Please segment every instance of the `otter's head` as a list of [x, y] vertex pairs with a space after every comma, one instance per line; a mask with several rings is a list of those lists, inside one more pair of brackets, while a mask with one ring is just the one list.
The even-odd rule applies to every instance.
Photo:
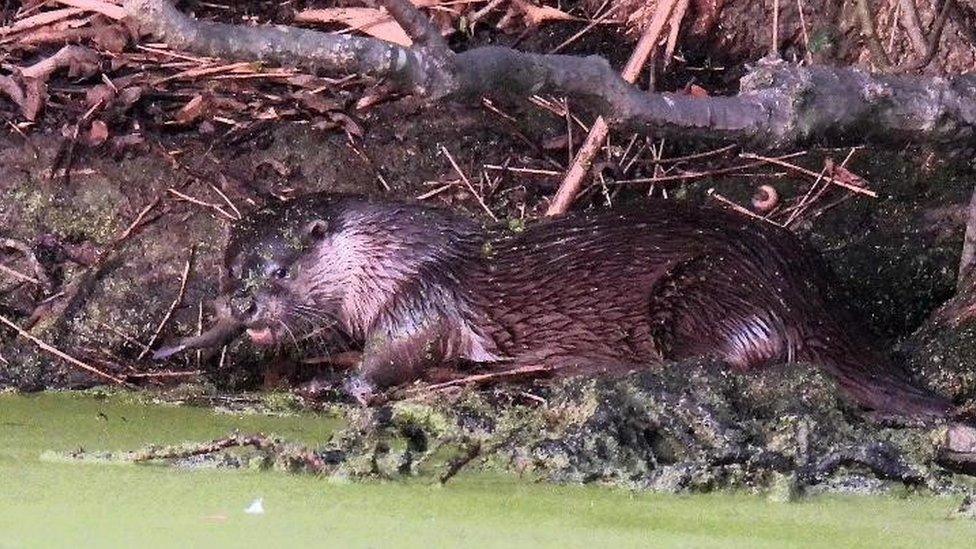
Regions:
[[280, 342], [297, 344], [303, 338], [316, 331], [336, 329], [338, 309], [341, 299], [341, 286], [332, 285], [333, 294], [323, 290], [322, 270], [330, 265], [322, 262], [324, 250], [336, 230], [341, 205], [325, 196], [270, 206], [248, 216], [232, 230], [225, 256], [224, 302], [233, 317], [244, 325], [251, 340], [259, 345], [272, 345]]
[[446, 212], [405, 203], [350, 196], [322, 194], [303, 197], [287, 203], [269, 207], [249, 216], [233, 231], [225, 259], [231, 285], [224, 294], [234, 317], [245, 326], [252, 340], [259, 344], [298, 342], [311, 332], [335, 334], [361, 341], [380, 318], [388, 315], [401, 290], [456, 283], [455, 271], [469, 253], [467, 243], [479, 228]]

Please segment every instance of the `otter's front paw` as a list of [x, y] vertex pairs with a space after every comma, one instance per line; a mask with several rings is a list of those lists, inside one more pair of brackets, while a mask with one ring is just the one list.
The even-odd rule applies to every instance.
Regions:
[[340, 388], [338, 380], [330, 377], [316, 377], [299, 385], [293, 389], [294, 393], [307, 400], [316, 401], [331, 399], [339, 399], [344, 389]]
[[344, 383], [343, 388], [347, 394], [363, 406], [368, 406], [375, 396], [375, 386], [370, 382], [364, 378], [359, 376], [352, 376]]

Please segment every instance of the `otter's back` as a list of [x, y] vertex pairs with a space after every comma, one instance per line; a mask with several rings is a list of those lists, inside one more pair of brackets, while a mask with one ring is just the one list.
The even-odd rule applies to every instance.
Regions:
[[574, 215], [534, 225], [517, 234], [497, 235], [486, 247], [477, 298], [493, 329], [491, 335], [503, 351], [522, 360], [585, 367], [584, 363], [637, 365], [665, 357], [713, 355], [744, 369], [775, 360], [794, 358], [805, 342], [814, 337], [836, 338], [832, 325], [838, 315], [845, 316], [833, 296], [828, 274], [817, 254], [788, 231], [723, 210], [685, 206], [671, 201], [656, 201], [638, 209]]

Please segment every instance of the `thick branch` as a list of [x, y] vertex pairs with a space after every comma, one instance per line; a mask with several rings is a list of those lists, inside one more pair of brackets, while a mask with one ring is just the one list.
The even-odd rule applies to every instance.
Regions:
[[[535, 93], [552, 93], [583, 101], [613, 124], [646, 133], [749, 143], [774, 149], [826, 139], [835, 144], [866, 142], [898, 144], [908, 141], [924, 141], [956, 147], [971, 145], [976, 127], [976, 76], [958, 76], [951, 79], [872, 75], [855, 70], [820, 67], [797, 67], [778, 62], [761, 63], [743, 81], [739, 96], [698, 98], [686, 95], [644, 92], [626, 82], [603, 58], [525, 53], [502, 47], [483, 47], [448, 56], [425, 47], [404, 48], [378, 40], [283, 27], [244, 27], [195, 21], [181, 14], [164, 0], [126, 0], [127, 13], [173, 47], [207, 55], [237, 59], [250, 59], [343, 72], [354, 72], [389, 78], [404, 91], [433, 101], [447, 98], [458, 100], [491, 95], [524, 96]], [[407, 0], [383, 0], [385, 5]]]
[[255, 60], [276, 64], [302, 66], [310, 69], [344, 73], [356, 73], [391, 79], [408, 91], [416, 93], [430, 93], [423, 84], [426, 76], [422, 61], [416, 51], [384, 41], [334, 33], [325, 33], [291, 27], [271, 26], [254, 28], [195, 20], [179, 12], [168, 0], [126, 0], [124, 6], [127, 14], [138, 23], [143, 30], [165, 41], [170, 47], [227, 59]]

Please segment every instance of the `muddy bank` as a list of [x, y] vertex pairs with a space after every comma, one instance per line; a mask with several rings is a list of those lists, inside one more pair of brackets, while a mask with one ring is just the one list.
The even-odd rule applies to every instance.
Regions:
[[[568, 380], [546, 385], [496, 387], [489, 391], [454, 391], [407, 399], [371, 409], [329, 404], [318, 411], [343, 426], [329, 440], [303, 444], [285, 438], [259, 437], [256, 448], [225, 450], [250, 437], [247, 432], [216, 443], [204, 440], [166, 447], [126, 448], [124, 452], [81, 451], [57, 455], [56, 459], [71, 462], [157, 461], [188, 468], [268, 468], [357, 480], [421, 480], [450, 484], [456, 476], [475, 472], [516, 474], [520, 479], [574, 484], [593, 483], [643, 491], [679, 493], [729, 490], [763, 494], [783, 502], [821, 493], [965, 495], [976, 486], [974, 477], [959, 474], [943, 452], [948, 427], [883, 426], [867, 421], [837, 398], [833, 383], [811, 369], [774, 370], [763, 376], [735, 376], [706, 364], [690, 362], [621, 379]], [[200, 392], [170, 395], [184, 402], [222, 403], [234, 410], [266, 411], [302, 408], [300, 401], [276, 399], [222, 400], [219, 394]]]
[[[113, 372], [146, 371], [157, 368], [144, 357], [144, 346], [198, 330], [202, 310], [204, 324], [209, 320], [209, 300], [217, 293], [221, 248], [232, 217], [265, 202], [320, 190], [421, 196], [459, 178], [441, 147], [473, 178], [486, 165], [519, 164], [526, 153], [522, 137], [539, 141], [558, 132], [563, 121], [537, 113], [522, 117], [517, 128], [485, 109], [455, 109], [439, 117], [411, 116], [390, 105], [367, 120], [370, 130], [361, 143], [353, 144], [343, 135], [302, 124], [284, 124], [263, 129], [249, 139], [231, 144], [162, 134], [119, 152], [104, 148], [77, 151], [69, 182], [47, 174], [64, 140], [52, 135], [36, 135], [28, 141], [8, 133], [0, 149], [0, 234], [32, 249], [50, 281], [49, 288], [5, 277], [0, 295], [0, 310], [54, 344]], [[823, 252], [848, 291], [850, 304], [862, 315], [865, 326], [893, 345], [909, 336], [939, 304], [952, 295], [962, 234], [957, 205], [964, 203], [970, 191], [966, 167], [946, 162], [923, 167], [909, 155], [860, 150], [850, 164], [882, 194], [878, 199], [844, 199], [798, 228]], [[2, 331], [0, 382], [27, 388], [83, 384], [91, 380]], [[482, 189], [492, 210], [502, 221], [534, 217], [558, 178], [505, 172]], [[259, 369], [250, 348], [232, 348], [227, 357], [189, 357], [165, 366], [171, 369], [206, 370], [225, 387], [253, 387]], [[746, 203], [755, 185], [740, 178], [706, 180], [669, 188], [669, 196], [682, 200], [704, 201], [708, 187]], [[951, 368], [965, 368], [972, 346], [952, 344], [940, 351], [917, 343], [903, 347], [918, 369], [946, 363], [945, 354], [957, 356]], [[426, 200], [487, 218], [474, 197], [459, 183]], [[32, 265], [17, 250], [3, 249], [6, 265], [28, 274]], [[158, 326], [175, 300], [192, 249], [192, 259], [184, 295], [161, 331]], [[783, 194], [801, 194], [806, 183], [786, 176], [773, 181]], [[615, 192], [613, 202], [641, 200], [642, 188]], [[605, 197], [595, 192], [580, 207], [605, 207]], [[113, 244], [139, 218], [143, 222], [118, 245]], [[813, 151], [815, 155], [836, 157], [839, 152]]]
[[[135, 377], [146, 372], [187, 372], [190, 392], [202, 401], [238, 390], [259, 388], [273, 369], [291, 370], [294, 380], [310, 374], [285, 358], [260, 355], [244, 341], [219, 351], [155, 364], [143, 355], [147, 344], [194, 332], [209, 321], [209, 301], [216, 293], [223, 238], [234, 215], [266, 202], [321, 190], [420, 196], [459, 176], [441, 149], [443, 145], [466, 172], [476, 174], [485, 165], [524, 161], [525, 144], [510, 125], [486, 110], [457, 109], [432, 118], [411, 117], [392, 105], [374, 114], [364, 141], [352, 146], [346, 136], [297, 123], [267, 127], [245, 140], [230, 144], [162, 134], [127, 150], [79, 149], [69, 182], [46, 174], [63, 141], [55, 136], [5, 137], [0, 166], [0, 235], [28, 244], [50, 280], [50, 288], [4, 279], [0, 310], [46, 341], [99, 368], [135, 383], [152, 385], [156, 379]], [[572, 380], [550, 385], [492, 388], [411, 400], [369, 411], [328, 404], [325, 410], [343, 417], [348, 426], [328, 443], [311, 445], [329, 460], [331, 476], [378, 478], [438, 477], [449, 469], [503, 471], [558, 482], [596, 482], [656, 491], [758, 490], [788, 499], [817, 491], [962, 493], [971, 483], [939, 464], [939, 452], [946, 430], [873, 425], [845, 406], [830, 382], [806, 368], [738, 378], [704, 363], [675, 364], [619, 380]], [[827, 257], [866, 327], [903, 353], [928, 382], [962, 400], [972, 395], [973, 340], [963, 332], [915, 333], [932, 310], [953, 293], [961, 236], [958, 213], [947, 206], [964, 203], [969, 193], [968, 169], [945, 161], [926, 167], [915, 156], [858, 151], [850, 165], [880, 192], [879, 199], [843, 199], [799, 227]], [[0, 333], [0, 384], [27, 389], [89, 385], [98, 381], [3, 329]], [[493, 212], [504, 221], [535, 216], [553, 181], [508, 173], [482, 189]], [[755, 184], [734, 178], [710, 179], [667, 189], [673, 199], [703, 201], [709, 187], [746, 204]], [[486, 218], [477, 200], [459, 184], [427, 200]], [[520, 118], [519, 132], [533, 141], [558, 133], [562, 119], [537, 115]], [[27, 274], [32, 267], [17, 250], [4, 250], [5, 264]], [[774, 182], [783, 193], [804, 193], [803, 181], [779, 175]], [[612, 203], [641, 200], [644, 188], [613, 193]], [[192, 252], [184, 294], [161, 330], [160, 325], [177, 297]], [[606, 195], [594, 192], [580, 207], [605, 207]], [[810, 164], [841, 151], [813, 151]], [[245, 462], [221, 457], [218, 464], [243, 466]], [[141, 225], [120, 240], [145, 211]], [[274, 455], [257, 461], [274, 464]], [[309, 406], [291, 398], [288, 405]]]
[[[478, 546], [589, 547], [602, 545], [641, 546], [650, 538], [663, 545], [712, 545], [724, 547], [782, 546], [784, 542], [811, 547], [852, 546], [870, 540], [889, 545], [918, 545], [938, 540], [939, 547], [969, 547], [976, 525], [970, 520], [952, 520], [963, 497], [818, 496], [787, 504], [748, 493], [674, 496], [586, 486], [561, 486], [524, 482], [502, 475], [462, 471], [446, 485], [416, 477], [404, 482], [353, 482], [253, 470], [236, 471], [145, 466], [101, 466], [59, 462], [51, 454], [80, 448], [119, 450], [221, 437], [231, 431], [272, 433], [292, 442], [316, 445], [337, 428], [332, 419], [318, 415], [251, 414], [133, 401], [133, 396], [65, 394], [23, 395], [0, 394], [4, 415], [0, 427], [0, 475], [4, 480], [4, 497], [0, 499], [0, 528], [9, 542], [18, 545], [66, 545], [76, 542], [80, 532], [99, 545], [172, 545], [175, 537], [192, 544], [221, 546], [266, 543], [281, 547], [303, 547], [314, 537], [345, 546], [369, 545], [422, 547], [456, 545], [459, 539]], [[262, 514], [247, 514], [260, 499]]]

